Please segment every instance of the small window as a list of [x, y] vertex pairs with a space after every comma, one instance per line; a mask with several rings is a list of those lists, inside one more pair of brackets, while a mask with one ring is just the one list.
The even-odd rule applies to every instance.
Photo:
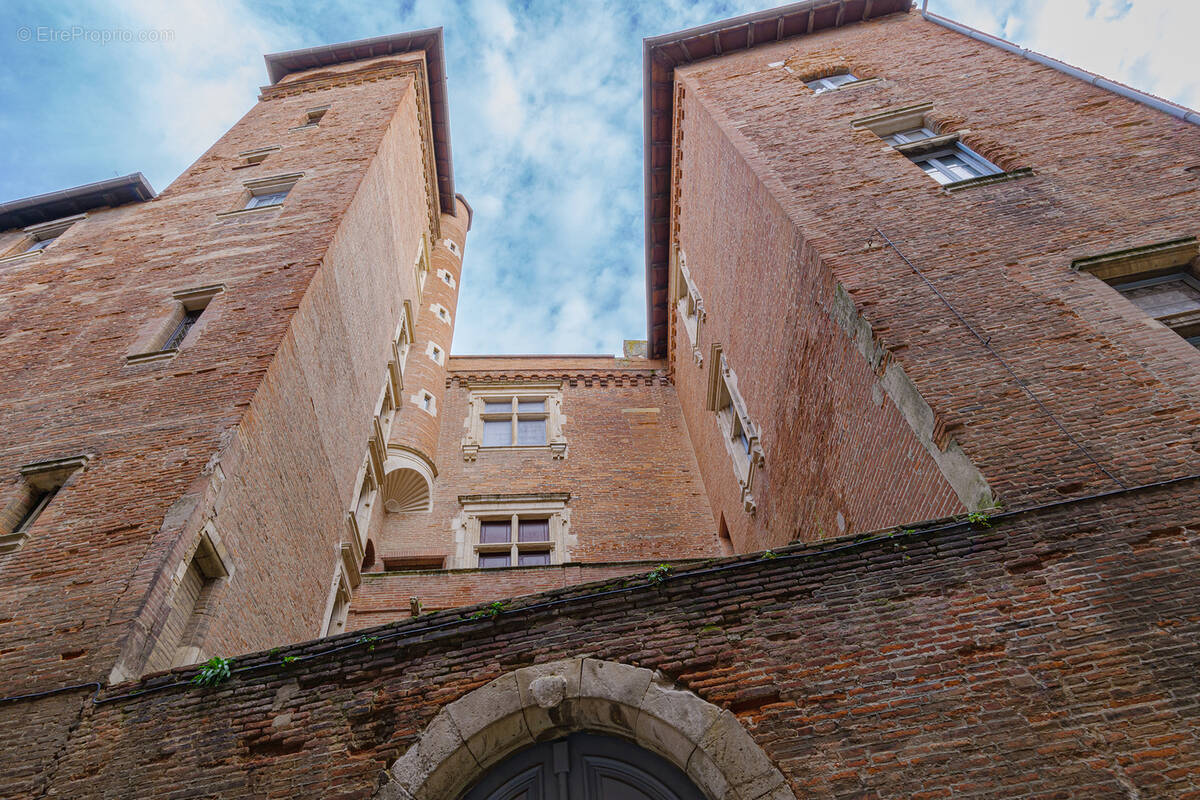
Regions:
[[199, 662], [204, 659], [203, 641], [207, 632], [207, 617], [206, 610], [221, 579], [229, 577], [232, 571], [228, 566], [229, 561], [211, 524], [205, 526], [196, 547], [185, 568], [180, 571], [174, 579], [166, 619], [156, 634], [155, 642], [146, 664], [146, 671], [157, 671]]
[[328, 611], [322, 633], [322, 637], [339, 635], [345, 631], [351, 599], [351, 591], [340, 566], [335, 574], [334, 587], [328, 605]]
[[21, 480], [5, 505], [0, 511], [0, 553], [10, 552], [19, 548], [31, 532], [35, 524], [58, 494], [68, 479], [88, 461], [86, 456], [30, 464], [20, 468]]
[[271, 146], [243, 152], [238, 154], [239, 163], [234, 165], [232, 169], [239, 169], [261, 165], [272, 153], [281, 149], [277, 146]]
[[266, 208], [275, 208], [282, 205], [303, 174], [302, 172], [268, 176], [243, 181], [244, 191], [236, 208], [217, 214], [221, 217], [241, 214], [247, 211]]
[[50, 247], [73, 225], [87, 216], [81, 214], [25, 227], [23, 231], [25, 238], [17, 242], [15, 246], [2, 254], [4, 259], [21, 257], [41, 252]]
[[1153, 277], [1113, 284], [1114, 288], [1147, 314], [1174, 331], [1195, 347], [1200, 348], [1200, 281], [1191, 271], [1177, 270]]
[[316, 126], [319, 125], [330, 106], [308, 109], [305, 113], [302, 127]]
[[935, 151], [925, 154], [908, 156], [912, 161], [919, 166], [931, 177], [940, 184], [944, 185], [1000, 173], [1000, 169], [964, 146], [957, 143], [950, 148]]
[[431, 344], [430, 351], [430, 356], [433, 361], [439, 364], [443, 363], [443, 351], [436, 345]]
[[694, 362], [700, 367], [703, 363], [703, 356], [700, 346], [700, 334], [705, 317], [704, 305], [699, 293], [693, 282], [686, 263], [686, 257], [683, 251], [677, 249], [675, 253], [674, 292], [675, 301], [683, 323], [683, 328], [687, 334], [692, 348]]
[[857, 82], [859, 79], [849, 72], [825, 77], [805, 82], [808, 87], [814, 90], [814, 94], [821, 94], [826, 92], [835, 90], [849, 83]]
[[930, 129], [926, 127], [921, 127], [895, 133], [885, 137], [884, 140], [894, 145], [908, 144], [914, 142], [934, 137], [936, 134]]
[[203, 307], [194, 309], [185, 309], [181, 319], [162, 346], [162, 350], [170, 350], [179, 348], [187, 334], [199, 319], [203, 311]]
[[213, 297], [225, 290], [224, 284], [219, 284], [174, 292], [173, 296], [175, 303], [171, 312], [156, 334], [142, 339], [126, 357], [127, 363], [168, 359], [174, 356], [182, 347], [208, 307]]
[[247, 201], [245, 207], [247, 209], [278, 205], [282, 205], [288, 194], [288, 190], [283, 190], [257, 194], [252, 194]]

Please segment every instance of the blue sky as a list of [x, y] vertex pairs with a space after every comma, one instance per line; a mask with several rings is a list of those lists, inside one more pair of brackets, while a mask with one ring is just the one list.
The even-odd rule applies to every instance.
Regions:
[[[476, 209], [475, 226], [468, 238], [454, 353], [619, 352], [623, 338], [645, 338], [641, 166], [641, 39], [767, 7], [762, 0], [636, 2], [632, 0], [444, 0], [366, 3], [334, 0], [246, 2], [242, 0], [125, 0], [85, 2], [6, 0], [0, 34], [0, 201], [24, 197], [141, 170], [158, 190], [170, 183], [255, 102], [258, 87], [266, 82], [262, 54], [440, 25], [445, 27], [456, 184]], [[1194, 32], [1200, 28], [1200, 4], [1177, 0], [930, 0], [930, 10], [1194, 108], [1200, 105], [1200, 74], [1195, 68]]]

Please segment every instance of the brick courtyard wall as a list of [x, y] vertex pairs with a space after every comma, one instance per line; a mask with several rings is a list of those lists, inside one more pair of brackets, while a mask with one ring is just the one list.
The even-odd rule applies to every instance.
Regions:
[[[1188, 170], [1200, 141], [1198, 127], [905, 13], [682, 66], [674, 72], [684, 98], [677, 112], [677, 238], [707, 309], [701, 351], [719, 340], [736, 373], [752, 417], [763, 430], [765, 465], [756, 519], [745, 518], [724, 448], [702, 403], [705, 376], [693, 363], [682, 325], [674, 323], [674, 375], [710, 497], [743, 549], [832, 535], [938, 516], [954, 505], [929, 474], [931, 464], [878, 382], [886, 368], [900, 367], [932, 412], [935, 446], [959, 448], [1007, 508], [1197, 472], [1200, 353], [1095, 277], [1070, 270], [1073, 259], [1195, 235], [1199, 180]], [[934, 105], [928, 120], [944, 132], [964, 130], [963, 142], [1004, 169], [1032, 168], [1033, 175], [949, 193], [868, 129], [851, 129], [851, 119], [928, 101]], [[837, 323], [839, 286], [883, 355], [867, 363]], [[803, 78], [843, 70], [877, 81], [816, 96], [803, 85]], [[886, 234], [996, 351], [985, 348], [875, 231]], [[1029, 385], [1053, 420], [1022, 389], [1016, 379]]]
[[[569, 493], [570, 532], [577, 540], [567, 559], [572, 562], [614, 562], [706, 557], [720, 554], [717, 533], [673, 387], [666, 380], [663, 363], [605, 357], [454, 357], [450, 359], [448, 383], [439, 413], [441, 426], [431, 513], [386, 513], [380, 529], [375, 570], [383, 569], [383, 559], [420, 555], [445, 557], [447, 566], [457, 550], [452, 520], [462, 512], [460, 495]], [[470, 394], [468, 383], [509, 382], [562, 382], [567, 458], [555, 460], [549, 450], [479, 451], [475, 461], [464, 460], [462, 444]], [[431, 573], [424, 582], [419, 576], [396, 578], [398, 589], [377, 596], [397, 596], [396, 616], [407, 617], [409, 596], [427, 597], [436, 608], [453, 599], [457, 605], [495, 598], [486, 582], [454, 580], [443, 587], [444, 573]], [[560, 585], [555, 578], [513, 578], [531, 591]], [[466, 586], [477, 586], [479, 594], [466, 593]], [[389, 578], [373, 578], [373, 587]]]
[[[361, 632], [237, 660], [235, 667], [259, 667], [212, 691], [176, 686], [95, 706], [83, 703], [79, 721], [44, 777], [48, 797], [273, 796], [308, 791], [345, 798], [370, 798], [392, 762], [412, 744], [441, 707], [506, 672], [532, 664], [582, 655], [660, 670], [667, 679], [732, 712], [784, 775], [797, 798], [921, 797], [1187, 798], [1200, 792], [1200, 747], [1195, 673], [1200, 614], [1200, 504], [1194, 480], [996, 517], [989, 528], [947, 523], [912, 534], [841, 540], [787, 549], [774, 559], [729, 560], [673, 576], [658, 588], [640, 580], [627, 591], [592, 597], [609, 584], [581, 586], [513, 602], [500, 617], [470, 620], [461, 612], [447, 612], [369, 631], [377, 640], [356, 643]], [[144, 683], [106, 689], [101, 700], [188, 678], [182, 670]], [[33, 706], [0, 704], [2, 730]], [[19, 776], [2, 789], [6, 795], [21, 794]]]
[[[390, 74], [286, 91], [261, 102], [154, 201], [89, 215], [38, 257], [0, 265], [0, 390], [5, 436], [0, 448], [3, 504], [13, 499], [20, 464], [87, 453], [91, 456], [38, 519], [22, 549], [0, 557], [0, 688], [4, 695], [109, 676], [137, 674], [167, 611], [176, 567], [194, 546], [205, 521], [212, 522], [227, 550], [234, 575], [219, 585], [206, 606], [207, 647], [243, 651], [318, 634], [336, 556], [375, 401], [386, 373], [387, 342], [410, 278], [397, 271], [398, 252], [413, 252], [427, 218], [411, 58], [393, 58]], [[224, 282], [175, 358], [126, 366], [125, 355], [166, 323], [173, 291]], [[218, 213], [241, 207], [244, 179], [304, 171], [282, 208], [223, 218]], [[237, 169], [239, 152], [279, 144], [260, 166]], [[320, 126], [295, 131], [308, 107], [331, 105]]]

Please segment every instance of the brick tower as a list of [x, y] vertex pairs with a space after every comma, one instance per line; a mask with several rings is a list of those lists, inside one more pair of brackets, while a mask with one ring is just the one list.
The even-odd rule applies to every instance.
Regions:
[[471, 209], [453, 186], [441, 29], [271, 55], [259, 103], [161, 195], [138, 174], [0, 206], [0, 726], [0, 795], [18, 797], [290, 797], [299, 792], [383, 800], [928, 798], [1179, 798], [1200, 796], [1200, 712], [1193, 654], [1199, 645], [1200, 255], [1197, 230], [1199, 115], [912, 8], [910, 0], [810, 0], [645, 41], [647, 338], [620, 356], [451, 355]]

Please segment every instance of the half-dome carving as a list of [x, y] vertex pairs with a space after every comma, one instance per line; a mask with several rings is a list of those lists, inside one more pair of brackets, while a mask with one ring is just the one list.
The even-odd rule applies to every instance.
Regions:
[[424, 512], [430, 510], [430, 487], [424, 475], [413, 469], [402, 467], [386, 473], [382, 484], [385, 509], [390, 512]]

